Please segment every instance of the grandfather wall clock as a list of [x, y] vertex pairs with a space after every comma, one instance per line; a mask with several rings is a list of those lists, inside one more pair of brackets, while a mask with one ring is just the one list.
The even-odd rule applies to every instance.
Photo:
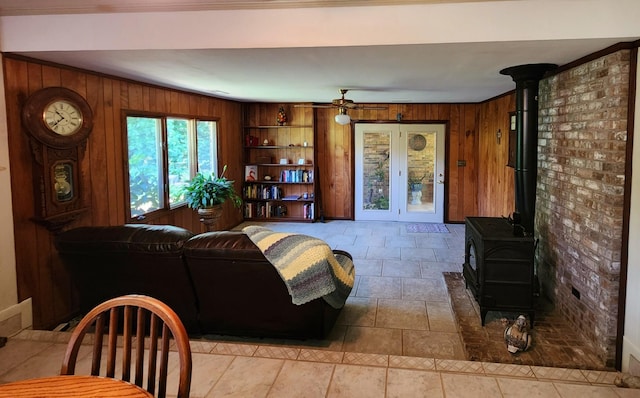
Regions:
[[34, 171], [35, 221], [45, 226], [50, 230], [57, 231], [87, 210], [82, 201], [80, 175], [79, 167], [86, 148], [86, 141], [92, 129], [93, 119], [91, 108], [85, 99], [77, 93], [64, 87], [49, 87], [39, 90], [28, 97], [22, 110], [22, 120], [28, 134], [34, 162]]

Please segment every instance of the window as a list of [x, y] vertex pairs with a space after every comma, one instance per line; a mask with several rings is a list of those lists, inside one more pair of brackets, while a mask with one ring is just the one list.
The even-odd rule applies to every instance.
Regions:
[[217, 121], [165, 116], [126, 116], [126, 124], [128, 157], [130, 219], [139, 219], [154, 211], [165, 210], [184, 204], [184, 199], [180, 189], [199, 171], [206, 173], [217, 173]]

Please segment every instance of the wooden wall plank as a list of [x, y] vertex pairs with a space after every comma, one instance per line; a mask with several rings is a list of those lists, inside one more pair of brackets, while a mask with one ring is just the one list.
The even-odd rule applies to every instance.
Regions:
[[[126, 159], [123, 142], [122, 113], [124, 109], [164, 112], [172, 110], [185, 115], [219, 119], [221, 129], [226, 136], [220, 142], [228, 148], [220, 148], [220, 164], [229, 164], [233, 172], [228, 176], [238, 179], [240, 175], [240, 129], [241, 103], [191, 94], [58, 66], [5, 56], [3, 60], [5, 67], [9, 153], [12, 167], [11, 186], [15, 226], [18, 293], [20, 301], [33, 297], [34, 328], [50, 328], [67, 319], [78, 308], [70, 278], [55, 251], [53, 234], [43, 227], [31, 221], [35, 213], [33, 185], [25, 182], [33, 180], [33, 159], [27, 135], [23, 130], [20, 115], [22, 105], [29, 94], [43, 87], [60, 86], [72, 89], [87, 99], [94, 113], [95, 125], [89, 137], [84, 158], [80, 165], [82, 199], [91, 206], [89, 212], [68, 227], [87, 225], [115, 225], [124, 223], [126, 219], [125, 189], [128, 182], [124, 170]], [[194, 211], [185, 207], [148, 221], [157, 224], [171, 223], [198, 232], [202, 226]], [[225, 230], [241, 222], [241, 214], [231, 207], [218, 227]], [[202, 110], [216, 110], [197, 115]]]
[[[507, 166], [508, 160], [509, 138], [509, 112], [515, 111], [515, 94], [511, 93], [481, 104], [480, 109], [480, 119], [481, 117], [478, 156], [478, 214], [482, 216], [509, 216], [515, 209], [514, 186], [514, 169]], [[499, 129], [502, 136], [498, 145], [496, 134]]]
[[[279, 104], [250, 104], [251, 112], [244, 110], [250, 106], [232, 101], [202, 96], [48, 64], [4, 56], [9, 150], [12, 168], [11, 180], [16, 240], [16, 254], [19, 300], [34, 297], [34, 327], [39, 328], [54, 326], [74, 311], [75, 303], [68, 279], [55, 252], [52, 233], [29, 220], [35, 215], [33, 185], [24, 183], [33, 179], [33, 160], [27, 137], [22, 128], [20, 117], [21, 106], [29, 94], [42, 87], [62, 86], [71, 88], [87, 98], [95, 114], [95, 123], [82, 164], [83, 197], [91, 204], [90, 212], [70, 226], [100, 224], [115, 225], [125, 223], [128, 206], [125, 195], [128, 178], [125, 174], [127, 157], [124, 151], [123, 110], [139, 110], [207, 117], [218, 120], [219, 134], [219, 166], [229, 165], [227, 176], [237, 181], [236, 186], [239, 190], [245, 172], [242, 166], [243, 124], [273, 125]], [[353, 120], [395, 122], [397, 113], [402, 113], [402, 122], [440, 121], [447, 124], [447, 160], [446, 222], [463, 222], [465, 215], [500, 213], [511, 206], [507, 199], [490, 207], [497, 197], [512, 188], [508, 172], [493, 182], [492, 177], [498, 164], [487, 166], [477, 160], [495, 157], [497, 162], [503, 162], [502, 148], [491, 144], [491, 132], [500, 121], [503, 110], [511, 106], [511, 99], [496, 99], [484, 104], [389, 104], [387, 110], [370, 110], [350, 111]], [[354, 214], [353, 182], [354, 156], [352, 125], [340, 126], [334, 122], [335, 110], [287, 107], [292, 124], [314, 124], [314, 144], [316, 165], [320, 171], [320, 189], [324, 216], [329, 219], [352, 219]], [[204, 231], [196, 213], [185, 207], [146, 221], [155, 224], [171, 223], [198, 232]], [[241, 222], [243, 214], [228, 203], [225, 214], [218, 224], [218, 229], [227, 229]], [[466, 160], [467, 167], [457, 167], [457, 160]]]

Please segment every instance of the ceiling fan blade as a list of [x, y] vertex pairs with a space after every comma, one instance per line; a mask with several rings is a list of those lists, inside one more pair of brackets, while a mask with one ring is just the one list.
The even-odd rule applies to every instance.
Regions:
[[358, 105], [354, 107], [351, 109], [368, 110], [385, 110], [389, 108], [385, 106], [372, 106], [362, 105]]
[[295, 104], [294, 107], [299, 108], [335, 108], [335, 106], [333, 105], [323, 105], [317, 104], [319, 105], [313, 104]]

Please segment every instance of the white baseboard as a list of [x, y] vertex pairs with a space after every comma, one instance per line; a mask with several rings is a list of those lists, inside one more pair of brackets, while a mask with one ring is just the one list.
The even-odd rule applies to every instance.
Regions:
[[32, 299], [28, 298], [22, 302], [0, 311], [0, 336], [11, 336], [16, 334], [22, 330], [32, 328], [33, 324], [32, 303]]
[[[622, 370], [623, 372], [632, 374], [633, 376], [640, 376], [640, 374], [633, 374], [634, 373], [638, 373], [638, 360], [640, 360], [640, 347], [632, 342], [625, 336], [623, 338], [622, 361]], [[631, 362], [631, 356], [635, 357], [632, 364]]]

